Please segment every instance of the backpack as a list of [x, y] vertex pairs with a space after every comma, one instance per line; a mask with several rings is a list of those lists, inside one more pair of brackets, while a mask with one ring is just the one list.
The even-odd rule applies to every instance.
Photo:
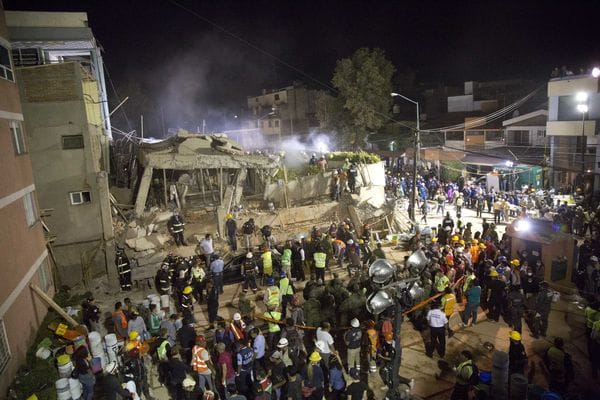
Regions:
[[472, 362], [471, 363], [472, 371], [473, 371], [469, 379], [469, 384], [473, 386], [474, 386], [478, 385], [479, 381], [479, 370], [476, 364]]

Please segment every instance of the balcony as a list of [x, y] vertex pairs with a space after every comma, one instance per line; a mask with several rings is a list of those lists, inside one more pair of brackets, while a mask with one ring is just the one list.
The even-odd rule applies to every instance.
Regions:
[[[546, 136], [582, 136], [582, 121], [547, 121]], [[592, 137], [597, 134], [596, 120], [587, 120], [583, 122], [585, 136]]]
[[576, 94], [577, 92], [598, 93], [599, 91], [599, 78], [594, 78], [588, 75], [580, 75], [578, 76], [573, 76], [553, 79], [548, 82], [548, 97], [569, 96]]

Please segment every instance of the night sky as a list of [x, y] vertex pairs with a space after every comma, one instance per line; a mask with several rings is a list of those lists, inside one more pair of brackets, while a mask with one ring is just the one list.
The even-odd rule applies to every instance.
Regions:
[[600, 9], [598, 1], [489, 1], [465, 2], [437, 1], [212, 1], [170, 0], [25, 1], [3, 0], [6, 10], [87, 11], [92, 29], [103, 48], [108, 71], [120, 97], [133, 96], [125, 111], [134, 114], [140, 109], [149, 114], [148, 125], [157, 124], [189, 127], [207, 120], [208, 129], [222, 129], [245, 104], [246, 96], [259, 93], [261, 89], [283, 87], [295, 80], [303, 81], [313, 88], [323, 89], [330, 83], [336, 60], [351, 55], [358, 47], [381, 47], [398, 70], [414, 70], [417, 81], [459, 84], [465, 80], [516, 78], [546, 79], [554, 66], [588, 67], [600, 61], [600, 44], [597, 21]]

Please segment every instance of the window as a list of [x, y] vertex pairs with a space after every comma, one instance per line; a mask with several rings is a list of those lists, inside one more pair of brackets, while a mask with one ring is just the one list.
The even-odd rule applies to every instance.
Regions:
[[280, 124], [280, 121], [278, 120], [274, 120], [275, 127], [278, 128]]
[[10, 129], [14, 147], [15, 149], [15, 154], [20, 155], [26, 153], [26, 149], [24, 137], [22, 127], [22, 125], [20, 121], [11, 120], [9, 126], [10, 124]]
[[35, 201], [34, 192], [28, 192], [23, 198], [24, 205], [26, 217], [26, 219], [28, 226], [32, 226], [36, 223], [39, 218], [37, 208]]
[[10, 81], [14, 81], [14, 78], [9, 50], [5, 46], [0, 45], [0, 78], [2, 78]]
[[91, 195], [89, 191], [81, 191], [79, 192], [71, 192], [70, 195], [70, 200], [72, 205], [78, 205], [88, 203], [92, 202], [91, 201]]
[[540, 137], [544, 137], [545, 135], [545, 130], [538, 130], [537, 132], [537, 136]]
[[4, 321], [0, 319], [0, 374], [2, 373], [10, 360], [11, 356], [9, 345], [5, 328]]
[[268, 124], [269, 128], [273, 127], [272, 126], [272, 121], [270, 120], [269, 119]]
[[41, 264], [38, 270], [38, 276], [40, 287], [44, 292], [48, 292], [52, 285], [52, 280], [50, 268], [47, 257]]
[[70, 135], [66, 136], [62, 136], [62, 146], [64, 150], [75, 149], [79, 149], [84, 148], [84, 143], [83, 136], [81, 135]]

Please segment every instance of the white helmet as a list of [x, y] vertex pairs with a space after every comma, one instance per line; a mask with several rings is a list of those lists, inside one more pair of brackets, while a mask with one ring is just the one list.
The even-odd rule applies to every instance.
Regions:
[[288, 340], [285, 338], [281, 338], [278, 342], [277, 346], [278, 348], [282, 348], [288, 346], [289, 344]]
[[250, 252], [249, 251], [246, 255], [246, 258], [250, 259], [253, 258], [253, 254]]
[[357, 328], [360, 326], [360, 323], [358, 319], [357, 318], [353, 318], [350, 323], [352, 327]]
[[349, 239], [347, 242], [348, 245], [353, 245], [354, 243], [353, 239]]
[[239, 313], [234, 313], [233, 318], [234, 321], [240, 321], [241, 319], [241, 314]]

